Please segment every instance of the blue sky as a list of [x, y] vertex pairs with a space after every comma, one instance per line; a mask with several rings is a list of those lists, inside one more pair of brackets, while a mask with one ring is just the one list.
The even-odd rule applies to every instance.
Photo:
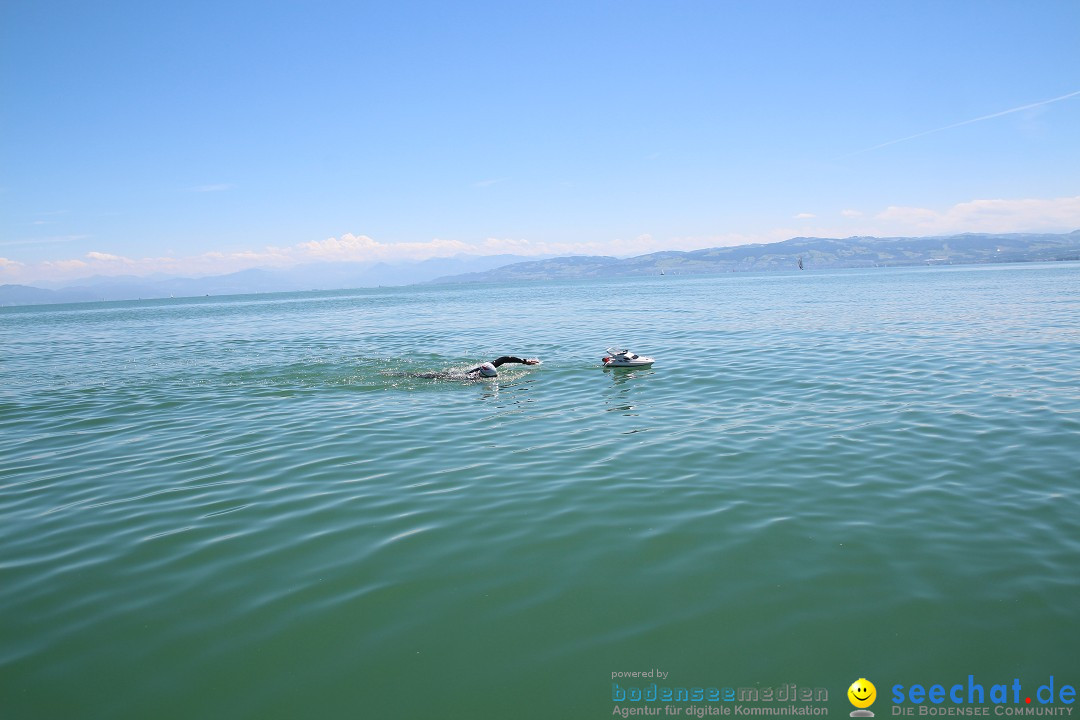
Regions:
[[1080, 225], [1080, 1], [1029, 2], [550, 2], [546, 3], [282, 2], [89, 3], [7, 0], [0, 11], [0, 282], [46, 282], [97, 274], [211, 274], [324, 260], [395, 260], [468, 253], [631, 255], [658, 250], [776, 241], [799, 235], [924, 235], [971, 231], [1072, 231]]

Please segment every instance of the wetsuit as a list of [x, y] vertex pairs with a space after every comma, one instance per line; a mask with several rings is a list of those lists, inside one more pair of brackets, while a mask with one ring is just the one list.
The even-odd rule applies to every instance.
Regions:
[[[526, 364], [526, 360], [524, 359], [512, 356], [502, 356], [491, 362], [491, 364], [496, 368], [504, 364], [511, 363]], [[467, 374], [479, 373], [481, 366], [478, 366], [466, 371]]]
[[[430, 379], [443, 379], [447, 380], [458, 379], [476, 379], [481, 376], [480, 371], [483, 365], [464, 371], [449, 371], [422, 373], [405, 373], [406, 376]], [[495, 367], [508, 363], [531, 364], [527, 360], [511, 356], [503, 356], [490, 363], [484, 363]]]

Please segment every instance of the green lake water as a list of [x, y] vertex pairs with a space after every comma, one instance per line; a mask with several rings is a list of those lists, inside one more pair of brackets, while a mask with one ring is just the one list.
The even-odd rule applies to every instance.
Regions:
[[[687, 708], [688, 702], [615, 703], [612, 673], [660, 669], [667, 679], [613, 680], [626, 686], [827, 688], [829, 717], [848, 717], [847, 685], [864, 676], [878, 685], [877, 718], [889, 717], [893, 685], [1021, 682], [1027, 694], [1048, 681], [1080, 685], [1080, 263], [637, 278], [513, 286], [443, 286], [0, 309], [0, 718], [518, 718], [612, 718], [614, 705]], [[504, 366], [492, 380], [427, 379], [417, 373], [460, 370], [503, 354], [541, 357], [540, 367]], [[604, 371], [599, 359], [612, 343], [658, 358], [652, 370]]]

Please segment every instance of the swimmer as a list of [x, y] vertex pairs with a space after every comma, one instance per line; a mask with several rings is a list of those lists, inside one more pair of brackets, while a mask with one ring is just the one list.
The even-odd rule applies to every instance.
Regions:
[[518, 364], [535, 365], [540, 363], [539, 359], [526, 359], [510, 356], [502, 356], [491, 362], [485, 363], [466, 371], [466, 375], [470, 377], [475, 377], [479, 376], [489, 378], [498, 376], [497, 368], [503, 364], [514, 363]]
[[541, 361], [535, 358], [525, 359], [512, 356], [502, 356], [491, 362], [487, 362], [465, 371], [448, 371], [432, 373], [424, 373], [413, 375], [415, 377], [430, 379], [465, 379], [472, 380], [497, 377], [498, 373], [496, 368], [504, 364], [513, 364], [538, 365]]

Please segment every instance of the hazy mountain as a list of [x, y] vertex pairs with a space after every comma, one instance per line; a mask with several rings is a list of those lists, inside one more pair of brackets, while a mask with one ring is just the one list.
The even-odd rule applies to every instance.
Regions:
[[224, 275], [198, 278], [155, 276], [92, 276], [60, 288], [49, 289], [19, 285], [0, 285], [0, 305], [16, 305], [241, 294], [354, 288], [432, 282], [442, 283], [499, 282], [670, 274], [703, 274], [736, 271], [796, 270], [800, 257], [806, 270], [858, 267], [1064, 260], [1080, 260], [1080, 230], [1065, 234], [968, 234], [916, 238], [910, 237], [795, 238], [781, 242], [706, 249], [687, 252], [665, 251], [624, 259], [596, 256], [576, 256], [523, 261], [521, 256], [461, 256], [406, 263], [320, 263], [279, 270], [253, 269]]
[[517, 263], [488, 271], [438, 278], [435, 283], [503, 282], [579, 278], [671, 274], [704, 274], [735, 271], [796, 270], [801, 257], [805, 270], [859, 267], [1063, 260], [1080, 260], [1080, 234], [1079, 230], [1066, 234], [968, 234], [919, 238], [903, 237], [886, 238], [854, 237], [844, 239], [796, 238], [776, 243], [705, 249], [686, 252], [668, 251], [627, 258], [573, 256]]
[[78, 302], [83, 302], [93, 299], [77, 291], [55, 290], [12, 284], [0, 285], [0, 305], [27, 305]]
[[435, 258], [423, 261], [395, 263], [318, 263], [277, 270], [252, 269], [224, 275], [195, 278], [173, 277], [159, 274], [154, 276], [92, 276], [74, 281], [63, 287], [43, 288], [20, 285], [0, 285], [0, 305], [18, 305], [201, 296], [211, 296], [310, 290], [324, 290], [414, 284], [450, 274], [484, 271], [526, 259], [516, 255], [474, 256], [461, 256], [446, 258]]

